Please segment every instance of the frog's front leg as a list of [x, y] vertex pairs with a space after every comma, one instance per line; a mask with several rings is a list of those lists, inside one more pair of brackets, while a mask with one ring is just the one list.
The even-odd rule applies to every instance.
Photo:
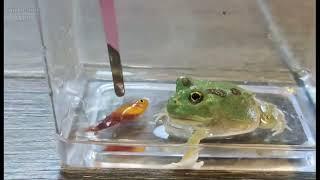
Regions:
[[162, 125], [163, 121], [164, 121], [168, 119], [169, 117], [167, 112], [165, 108], [163, 108], [160, 112], [153, 115], [155, 125], [156, 124], [160, 124], [161, 123]]
[[176, 163], [172, 163], [164, 166], [164, 168], [184, 168], [195, 169], [199, 169], [203, 166], [204, 162], [203, 161], [197, 162], [199, 154], [200, 148], [196, 148], [194, 149], [189, 149], [187, 153], [185, 153], [183, 157], [180, 161]]
[[261, 111], [261, 120], [259, 128], [266, 129], [271, 129], [272, 132], [273, 130], [273, 134], [272, 135], [274, 136], [281, 133], [286, 129], [287, 129], [291, 131], [293, 130], [288, 126], [286, 121], [285, 116], [275, 105], [269, 103], [263, 102], [261, 102], [261, 107], [260, 105]]
[[195, 130], [191, 137], [189, 138], [187, 143], [186, 144], [188, 149], [187, 151], [182, 158], [178, 163], [173, 163], [166, 165], [165, 164], [165, 168], [185, 168], [198, 169], [202, 167], [204, 163], [203, 161], [197, 162], [199, 155], [199, 151], [201, 150], [198, 146], [201, 140], [207, 137], [207, 133], [205, 129], [197, 129], [199, 130]]

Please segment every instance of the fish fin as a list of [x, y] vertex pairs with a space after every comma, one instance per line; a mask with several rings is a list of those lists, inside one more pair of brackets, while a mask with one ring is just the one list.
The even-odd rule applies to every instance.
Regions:
[[120, 121], [116, 119], [115, 119], [111, 117], [113, 116], [109, 115], [105, 117], [106, 118], [102, 120], [98, 125], [91, 127], [87, 128], [86, 131], [87, 132], [97, 132], [110, 127], [115, 125], [119, 123]]

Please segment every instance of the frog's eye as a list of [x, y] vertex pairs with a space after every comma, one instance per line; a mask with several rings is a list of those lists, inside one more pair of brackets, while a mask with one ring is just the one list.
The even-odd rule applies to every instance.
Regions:
[[203, 99], [203, 94], [200, 92], [193, 92], [191, 93], [190, 94], [189, 99], [191, 103], [195, 104], [200, 103]]
[[191, 84], [190, 80], [187, 78], [183, 78], [182, 80], [182, 84], [185, 86], [190, 86]]
[[181, 80], [183, 86], [189, 87], [191, 84], [191, 82], [189, 78], [185, 77], [181, 76], [183, 77], [178, 78]]

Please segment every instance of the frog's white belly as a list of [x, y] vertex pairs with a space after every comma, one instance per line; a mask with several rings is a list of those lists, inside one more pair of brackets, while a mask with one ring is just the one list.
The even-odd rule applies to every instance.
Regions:
[[[170, 118], [172, 119], [167, 119], [167, 121], [164, 121], [165, 131], [171, 136], [172, 136], [184, 139], [188, 139], [196, 129], [200, 128], [204, 128], [206, 129], [208, 133], [208, 137], [204, 139], [209, 139], [227, 137], [251, 132], [255, 130], [259, 127], [259, 123], [260, 123], [258, 120], [251, 122], [246, 128], [242, 129], [235, 129], [229, 128], [231, 129], [226, 129], [222, 127], [205, 127], [199, 122], [191, 122], [185, 123], [185, 120], [174, 119]], [[181, 123], [175, 123], [173, 122], [178, 122], [181, 121]]]
[[156, 115], [156, 121], [161, 120], [165, 128], [165, 130], [168, 135], [184, 139], [188, 139], [196, 129], [206, 129], [208, 136], [206, 139], [220, 138], [243, 134], [251, 132], [255, 130], [259, 127], [260, 121], [260, 116], [252, 111], [252, 119], [245, 122], [229, 121], [224, 121], [222, 120], [214, 125], [208, 126], [206, 122], [211, 122], [206, 119], [201, 119], [201, 121], [196, 121], [184, 119], [180, 119], [174, 118], [169, 116], [165, 109], [163, 112]]

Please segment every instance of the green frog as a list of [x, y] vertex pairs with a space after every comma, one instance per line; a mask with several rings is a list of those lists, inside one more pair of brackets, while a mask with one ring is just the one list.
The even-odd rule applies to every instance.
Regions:
[[184, 155], [180, 162], [167, 165], [166, 167], [185, 168], [200, 168], [204, 162], [197, 162], [199, 149], [198, 145], [202, 139], [215, 138], [220, 138], [238, 135], [252, 132], [258, 128], [266, 129], [270, 129], [274, 136], [281, 133], [286, 129], [291, 130], [287, 125], [284, 114], [273, 104], [259, 100], [255, 96], [255, 94], [234, 84], [226, 82], [218, 82], [203, 80], [197, 80], [187, 77], [179, 77], [176, 82], [176, 92], [168, 101], [165, 111], [155, 115], [157, 121], [162, 120], [166, 131], [170, 136], [174, 136], [180, 138], [187, 139], [188, 150]]

